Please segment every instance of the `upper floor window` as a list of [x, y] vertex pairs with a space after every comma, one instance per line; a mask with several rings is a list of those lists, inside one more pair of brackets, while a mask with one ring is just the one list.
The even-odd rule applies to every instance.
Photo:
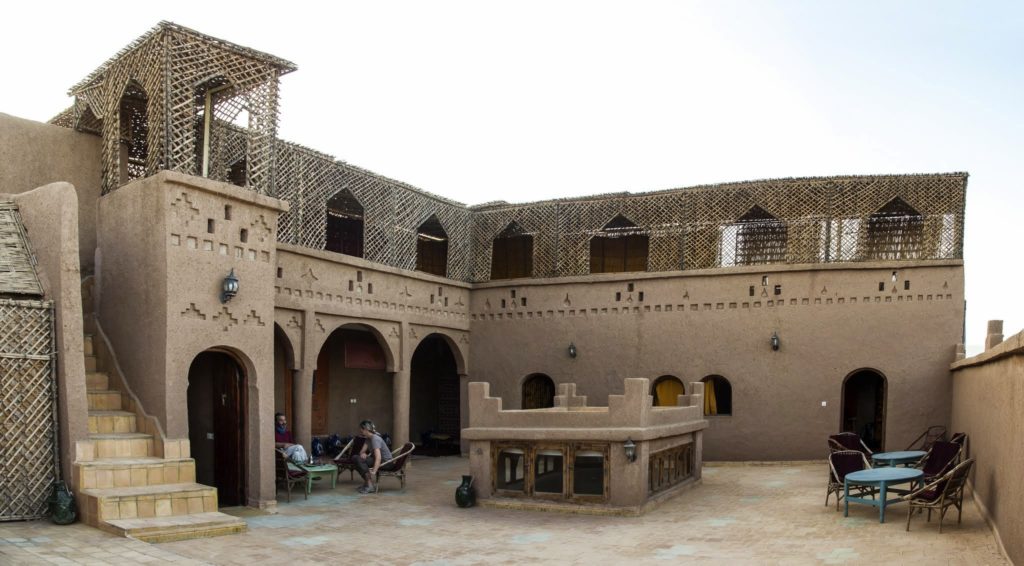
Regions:
[[526, 410], [544, 408], [550, 408], [554, 406], [555, 386], [553, 380], [548, 376], [544, 374], [533, 374], [526, 379], [522, 385], [522, 409]]
[[899, 197], [895, 197], [869, 217], [863, 254], [866, 259], [914, 259], [922, 256], [924, 218], [920, 213]]
[[417, 245], [416, 270], [441, 276], [447, 276], [448, 236], [436, 215], [432, 215], [417, 228]]
[[328, 200], [326, 210], [326, 225], [325, 250], [357, 257], [364, 257], [364, 222], [363, 207], [349, 189], [342, 189]]
[[491, 280], [528, 277], [532, 276], [533, 244], [533, 237], [525, 232], [519, 224], [513, 221], [494, 239], [493, 243], [491, 269]]
[[622, 215], [618, 215], [605, 225], [601, 232], [590, 239], [590, 273], [611, 273], [641, 271], [647, 271], [649, 243], [649, 236], [634, 223]]
[[704, 415], [732, 415], [732, 392], [730, 382], [725, 378], [719, 375], [713, 375], [705, 377], [701, 380], [704, 384]]

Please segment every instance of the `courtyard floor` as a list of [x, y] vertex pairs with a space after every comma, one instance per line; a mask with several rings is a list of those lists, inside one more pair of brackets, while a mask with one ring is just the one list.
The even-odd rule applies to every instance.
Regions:
[[395, 479], [386, 477], [381, 495], [359, 496], [345, 473], [334, 491], [327, 485], [315, 485], [308, 501], [294, 490], [291, 503], [280, 500], [277, 514], [263, 514], [249, 509], [227, 510], [245, 518], [250, 531], [240, 535], [158, 544], [116, 537], [82, 525], [59, 527], [46, 522], [0, 523], [0, 564], [35, 564], [58, 563], [115, 564], [161, 562], [180, 564], [453, 564], [594, 564], [694, 562], [732, 564], [1007, 564], [973, 503], [965, 503], [962, 526], [948, 519], [942, 534], [921, 515], [914, 517], [909, 534], [905, 530], [906, 504], [888, 508], [886, 524], [879, 524], [876, 508], [852, 504], [849, 518], [824, 505], [825, 463], [770, 465], [707, 465], [703, 483], [641, 517], [608, 517], [474, 508], [461, 510], [454, 505], [454, 491], [469, 461], [453, 457], [415, 459], [405, 493], [399, 490]]

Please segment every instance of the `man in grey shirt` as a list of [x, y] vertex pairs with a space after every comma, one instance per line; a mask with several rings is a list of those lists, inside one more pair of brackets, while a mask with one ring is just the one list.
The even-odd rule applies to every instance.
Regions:
[[369, 420], [365, 420], [360, 423], [360, 433], [366, 440], [355, 462], [358, 471], [364, 481], [364, 485], [358, 489], [360, 494], [372, 493], [376, 491], [376, 486], [374, 482], [376, 475], [382, 464], [392, 458], [391, 452], [382, 438], [376, 431], [373, 423]]

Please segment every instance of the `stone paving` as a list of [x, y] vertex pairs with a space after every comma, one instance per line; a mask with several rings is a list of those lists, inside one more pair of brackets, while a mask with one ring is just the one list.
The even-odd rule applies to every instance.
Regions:
[[440, 565], [533, 563], [564, 564], [660, 564], [683, 562], [734, 564], [1008, 564], [998, 551], [994, 537], [971, 502], [965, 506], [962, 526], [948, 520], [942, 534], [921, 515], [914, 517], [909, 534], [905, 531], [906, 505], [900, 504], [887, 510], [887, 523], [879, 524], [876, 508], [852, 504], [849, 518], [824, 505], [825, 463], [705, 467], [703, 483], [642, 517], [612, 517], [455, 507], [452, 496], [469, 461], [460, 458], [414, 459], [406, 492], [400, 491], [394, 478], [385, 478], [383, 493], [360, 497], [345, 473], [334, 491], [327, 485], [316, 485], [308, 501], [294, 491], [291, 504], [281, 500], [274, 516], [243, 508], [235, 512], [249, 523], [247, 534], [153, 545], [113, 536], [82, 525], [59, 527], [45, 522], [0, 523], [0, 564], [120, 564], [170, 561], [176, 564], [262, 564], [266, 563], [405, 564]]

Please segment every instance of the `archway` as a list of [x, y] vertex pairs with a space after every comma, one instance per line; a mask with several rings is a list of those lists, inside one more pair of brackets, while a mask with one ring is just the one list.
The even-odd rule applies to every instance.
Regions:
[[522, 385], [522, 409], [527, 410], [531, 409], [550, 408], [554, 406], [555, 386], [553, 381], [548, 375], [537, 373], [529, 376], [525, 379]]
[[191, 455], [195, 461], [196, 481], [202, 484], [214, 486], [218, 489], [218, 502], [220, 506], [246, 505], [246, 485], [247, 377], [242, 365], [231, 355], [223, 351], [207, 350], [197, 355], [190, 366], [188, 377], [187, 401]]
[[448, 236], [442, 224], [436, 215], [432, 215], [417, 228], [417, 243], [416, 270], [444, 277], [447, 275]]
[[282, 328], [275, 322], [274, 327], [274, 376], [275, 380], [274, 387], [275, 398], [274, 405], [275, 413], [280, 412], [285, 414], [289, 427], [294, 427], [293, 411], [294, 403], [293, 385], [294, 373], [294, 351], [290, 341]]
[[311, 410], [311, 433], [315, 436], [337, 433], [341, 436], [356, 434], [360, 420], [368, 419], [373, 421], [382, 433], [393, 433], [393, 380], [387, 370], [387, 356], [378, 336], [367, 327], [359, 324], [348, 324], [334, 330], [320, 349], [314, 374]]
[[845, 432], [855, 432], [860, 436], [866, 445], [874, 451], [882, 450], [884, 446], [885, 430], [886, 378], [875, 370], [863, 369], [852, 373], [844, 380], [842, 392], [842, 403], [841, 430]]
[[447, 340], [441, 334], [431, 334], [420, 342], [412, 356], [410, 380], [410, 421], [409, 426], [410, 440], [422, 442], [425, 453], [444, 454], [458, 454], [461, 428], [460, 416], [461, 408], [459, 375], [455, 356]]
[[732, 393], [731, 384], [725, 377], [718, 375], [710, 375], [701, 380], [704, 385], [704, 414], [711, 416], [732, 414]]
[[664, 375], [657, 378], [652, 385], [652, 389], [651, 393], [654, 398], [653, 401], [654, 406], [677, 406], [678, 400], [678, 396], [685, 394], [685, 390], [684, 385], [681, 380], [674, 376], [670, 375]]

